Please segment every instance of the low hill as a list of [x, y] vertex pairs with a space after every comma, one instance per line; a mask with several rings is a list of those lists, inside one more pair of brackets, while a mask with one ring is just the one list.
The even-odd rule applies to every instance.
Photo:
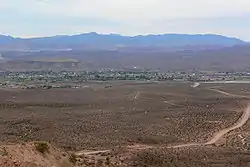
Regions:
[[223, 48], [200, 50], [186, 50], [171, 52], [163, 50], [152, 50], [146, 51], [143, 49], [137, 49], [128, 51], [124, 50], [111, 51], [105, 50], [74, 50], [66, 52], [61, 51], [55, 52], [48, 51], [46, 52], [3, 52], [2, 54], [6, 61], [0, 63], [0, 70], [4, 71], [7, 70], [13, 70], [17, 71], [22, 70], [44, 70], [49, 69], [58, 71], [63, 70], [101, 70], [99, 69], [133, 70], [135, 66], [138, 70], [157, 70], [161, 71], [178, 70], [191, 70], [194, 68], [198, 70], [233, 71], [231, 70], [240, 71], [250, 71], [250, 45], [243, 45], [237, 46]]

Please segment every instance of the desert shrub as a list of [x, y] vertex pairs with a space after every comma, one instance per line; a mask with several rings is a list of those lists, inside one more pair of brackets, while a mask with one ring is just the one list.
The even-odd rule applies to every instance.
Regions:
[[136, 140], [139, 140], [137, 141], [142, 143], [145, 144], [159, 144], [164, 142], [164, 141], [163, 137], [159, 136], [143, 136], [145, 137], [140, 137]]
[[69, 160], [74, 166], [77, 162], [77, 156], [73, 153], [71, 153], [69, 157]]
[[132, 161], [132, 165], [134, 166], [143, 167], [147, 166], [154, 167], [181, 167], [183, 166], [178, 166], [176, 161], [177, 159], [172, 155], [165, 152], [163, 152], [155, 150], [150, 150], [152, 151], [144, 151], [140, 152], [136, 155], [133, 157]]
[[0, 149], [0, 155], [3, 156], [7, 156], [8, 154], [8, 153], [5, 147], [4, 147]]
[[48, 143], [40, 141], [39, 142], [35, 142], [35, 149], [39, 152], [45, 154], [43, 153], [49, 152], [49, 147]]
[[98, 159], [96, 165], [99, 167], [103, 166], [103, 160], [102, 159]]
[[110, 157], [106, 157], [105, 163], [106, 165], [110, 165], [111, 163]]

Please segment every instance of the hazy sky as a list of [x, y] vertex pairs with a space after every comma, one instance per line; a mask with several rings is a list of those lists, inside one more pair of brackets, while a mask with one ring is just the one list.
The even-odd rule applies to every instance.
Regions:
[[109, 33], [120, 33], [126, 35], [148, 34], [177, 33], [213, 33], [236, 37], [250, 41], [250, 0], [0, 0], [0, 19], [1, 23], [0, 30], [0, 34], [8, 34], [21, 37], [44, 36], [67, 34], [74, 34], [90, 32]]

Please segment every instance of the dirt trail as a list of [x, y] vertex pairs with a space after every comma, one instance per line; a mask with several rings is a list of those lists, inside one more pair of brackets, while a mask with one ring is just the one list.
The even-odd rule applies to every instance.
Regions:
[[134, 100], [138, 99], [140, 95], [140, 93], [141, 92], [137, 91], [134, 97]]
[[[232, 131], [241, 127], [247, 122], [250, 116], [250, 104], [244, 111], [241, 117], [233, 126], [223, 129], [216, 133], [214, 135], [208, 142], [202, 143], [194, 143], [182, 144], [165, 147], [163, 148], [172, 148], [172, 149], [188, 147], [199, 146], [203, 146], [210, 145], [214, 144], [223, 137], [223, 136], [231, 131]], [[153, 146], [143, 145], [137, 145], [133, 146], [127, 146], [128, 149], [135, 150], [140, 150], [154, 148]], [[86, 155], [96, 154], [109, 152], [112, 150], [102, 150], [100, 151], [82, 151], [78, 153]], [[215, 89], [210, 89], [217, 92], [228, 96], [239, 97], [250, 98], [246, 96], [233, 94], [219, 90]]]
[[[234, 126], [224, 129], [216, 133], [212, 139], [206, 143], [204, 144], [206, 145], [210, 145], [215, 143], [222, 137], [226, 134], [231, 131], [239, 128], [243, 126], [248, 120], [250, 116], [250, 104], [244, 111], [240, 119], [236, 122]], [[228, 96], [237, 97], [249, 98], [249, 96], [239, 95], [226, 92], [221, 90], [215, 89], [209, 89], [214, 91]]]
[[[211, 145], [214, 144], [226, 134], [233, 130], [237, 129], [243, 126], [248, 120], [250, 116], [250, 106], [248, 106], [244, 111], [240, 119], [232, 126], [228, 128], [223, 129], [215, 134], [208, 142], [204, 143], [192, 143], [176, 145], [165, 147], [166, 148], [171, 148], [173, 149], [186, 147], [201, 146]], [[112, 150], [101, 150], [99, 151], [83, 151], [76, 153], [79, 155], [83, 154], [86, 155], [90, 155], [103, 153], [107, 153], [111, 151]], [[143, 145], [135, 145], [133, 146], [127, 146], [128, 149], [133, 150], [143, 150], [147, 149], [154, 148], [153, 146]]]
[[170, 101], [164, 101], [164, 103], [174, 106], [180, 106], [182, 105], [176, 104], [175, 104], [173, 100], [168, 100]]
[[244, 111], [241, 117], [233, 126], [223, 129], [220, 131], [216, 133], [215, 134], [208, 142], [204, 143], [195, 143], [185, 144], [170, 146], [166, 148], [180, 148], [184, 147], [199, 146], [203, 146], [210, 145], [214, 144], [219, 140], [226, 134], [233, 130], [237, 129], [243, 126], [248, 120], [250, 116], [250, 106], [248, 106]]
[[250, 106], [248, 106], [243, 113], [240, 119], [236, 122], [234, 126], [224, 129], [216, 133], [212, 139], [206, 143], [204, 144], [206, 145], [210, 145], [215, 143], [222, 137], [226, 134], [231, 131], [239, 128], [243, 126], [248, 120], [250, 116]]
[[209, 89], [218, 93], [220, 93], [227, 96], [236, 97], [246, 98], [250, 98], [249, 96], [239, 95], [230, 93], [217, 89]]
[[85, 155], [94, 155], [98, 154], [107, 153], [111, 151], [112, 150], [100, 150], [98, 151], [81, 151], [76, 153], [76, 155], [79, 155], [77, 156], [82, 155], [84, 154]]
[[[223, 129], [215, 134], [211, 140], [205, 143], [195, 143], [185, 144], [172, 146], [166, 147], [169, 148], [177, 148], [188, 147], [195, 146], [210, 145], [214, 144], [219, 140], [226, 134], [233, 130], [237, 129], [243, 126], [248, 120], [250, 116], [250, 104], [244, 111], [241, 117], [233, 126]], [[222, 94], [228, 96], [237, 97], [250, 98], [247, 96], [234, 94], [223, 91], [216, 89], [209, 89]]]

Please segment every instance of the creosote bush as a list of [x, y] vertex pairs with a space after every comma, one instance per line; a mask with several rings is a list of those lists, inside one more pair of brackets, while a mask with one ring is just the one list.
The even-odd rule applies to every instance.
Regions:
[[5, 147], [4, 147], [0, 149], [0, 155], [3, 156], [7, 156], [8, 154], [8, 153]]
[[77, 161], [77, 157], [73, 152], [71, 155], [70, 153], [69, 160], [73, 165], [76, 165]]
[[49, 147], [48, 143], [41, 141], [37, 142], [35, 142], [35, 147], [37, 151], [44, 154], [44, 153], [49, 152]]

